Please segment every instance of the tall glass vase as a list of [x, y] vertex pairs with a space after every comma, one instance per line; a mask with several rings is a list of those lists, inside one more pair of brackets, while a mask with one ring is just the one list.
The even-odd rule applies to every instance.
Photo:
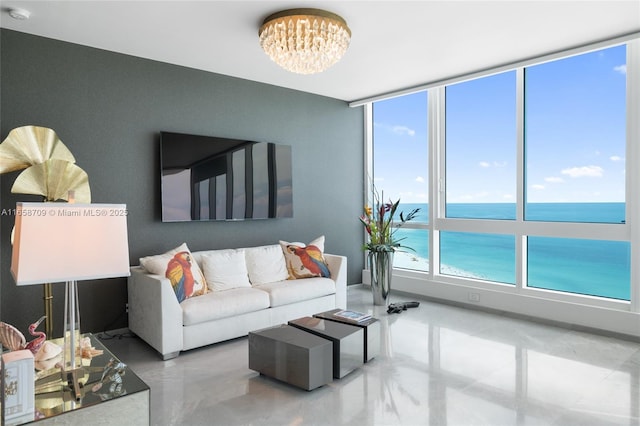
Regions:
[[371, 276], [371, 286], [374, 305], [382, 306], [386, 306], [388, 302], [392, 279], [393, 257], [394, 253], [392, 251], [388, 252], [380, 251], [370, 251], [368, 254], [368, 264]]

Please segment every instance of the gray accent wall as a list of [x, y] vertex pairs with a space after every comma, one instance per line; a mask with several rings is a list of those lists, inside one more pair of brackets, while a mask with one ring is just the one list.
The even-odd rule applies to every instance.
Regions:
[[[325, 252], [348, 256], [348, 284], [359, 283], [363, 264], [361, 248], [363, 232], [358, 220], [363, 204], [363, 153], [364, 121], [362, 108], [350, 108], [342, 101], [254, 82], [139, 58], [2, 29], [0, 34], [1, 136], [3, 141], [11, 129], [25, 125], [36, 125], [53, 128], [89, 176], [93, 203], [126, 203], [128, 210], [130, 264], [138, 264], [138, 257], [162, 253], [186, 241], [191, 250], [243, 247], [278, 243], [278, 239], [307, 242], [323, 234], [326, 238]], [[163, 130], [287, 144], [292, 146], [294, 218], [228, 222], [162, 223], [160, 213], [159, 132]], [[0, 273], [1, 319], [26, 332], [27, 325], [43, 315], [42, 286], [17, 287], [10, 273], [10, 233], [15, 219], [11, 213], [17, 201], [42, 201], [39, 197], [11, 193], [10, 189], [19, 171], [0, 176], [0, 239], [1, 269]], [[96, 332], [126, 327], [127, 280], [123, 278], [80, 283], [81, 330]], [[62, 335], [63, 285], [54, 283], [54, 334]], [[310, 76], [291, 75], [291, 78], [314, 78]]]

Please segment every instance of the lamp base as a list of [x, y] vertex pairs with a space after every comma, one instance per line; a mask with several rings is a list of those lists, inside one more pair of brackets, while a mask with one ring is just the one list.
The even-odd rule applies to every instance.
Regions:
[[53, 302], [52, 283], [45, 283], [43, 286], [44, 313], [46, 317], [45, 322], [45, 333], [48, 339], [53, 337]]
[[85, 372], [83, 368], [80, 367], [73, 370], [63, 370], [61, 373], [61, 377], [62, 381], [67, 383], [66, 388], [72, 392], [75, 401], [81, 401], [82, 397], [82, 387], [79, 381], [80, 378], [84, 376]]
[[78, 294], [76, 281], [67, 281], [65, 291], [64, 336], [64, 342], [63, 365], [62, 369], [65, 371], [73, 371], [82, 366], [80, 344], [80, 320]]

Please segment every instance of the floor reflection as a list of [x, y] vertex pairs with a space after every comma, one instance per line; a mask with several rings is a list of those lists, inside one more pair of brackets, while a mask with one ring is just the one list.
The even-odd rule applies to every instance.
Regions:
[[[243, 338], [183, 353], [176, 359], [164, 362], [147, 346], [136, 338], [115, 339], [103, 342], [136, 372], [151, 388], [152, 424], [293, 425], [640, 425], [640, 343], [600, 336], [422, 300], [420, 307], [397, 314], [387, 314], [383, 307], [373, 307], [368, 289], [357, 286], [349, 289], [349, 309], [372, 313], [381, 321], [381, 352], [378, 357], [341, 379], [308, 393], [260, 375], [248, 369], [247, 340]], [[393, 295], [394, 303], [410, 299]]]

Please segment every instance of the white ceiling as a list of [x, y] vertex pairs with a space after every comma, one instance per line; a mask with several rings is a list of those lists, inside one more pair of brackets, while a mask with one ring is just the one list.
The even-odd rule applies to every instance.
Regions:
[[[1, 0], [0, 27], [42, 36], [294, 89], [349, 101], [370, 97], [606, 39], [640, 31], [640, 0], [568, 1], [481, 0], [415, 1], [139, 1], [35, 1]], [[268, 14], [295, 7], [312, 7], [326, 9], [343, 16], [352, 30], [352, 44], [343, 59], [324, 73], [304, 76], [290, 73], [278, 67], [260, 49], [257, 34], [258, 28]], [[6, 11], [13, 6], [31, 11], [30, 19], [23, 21], [12, 19]]]

